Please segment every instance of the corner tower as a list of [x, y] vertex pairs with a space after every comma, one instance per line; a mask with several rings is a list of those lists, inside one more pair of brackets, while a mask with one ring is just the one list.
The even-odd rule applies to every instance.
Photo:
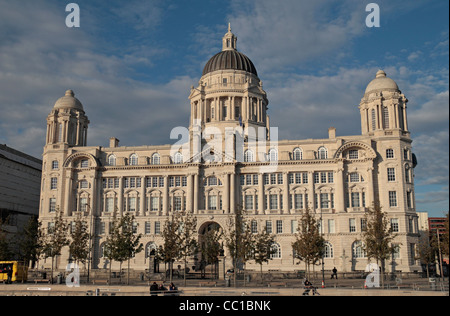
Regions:
[[408, 101], [404, 94], [400, 91], [398, 86], [395, 81], [388, 77], [382, 69], [376, 73], [376, 77], [368, 85], [359, 107], [361, 115], [361, 120], [362, 134], [372, 136], [388, 136], [409, 137], [410, 133], [408, 129], [406, 110]]
[[64, 96], [57, 100], [51, 112], [47, 118], [47, 130], [46, 145], [54, 145], [58, 144], [62, 145], [66, 145], [70, 147], [82, 146], [86, 146], [87, 142], [87, 131], [89, 122], [88, 118], [85, 114], [82, 104], [75, 96], [74, 92], [71, 90], [67, 90]]

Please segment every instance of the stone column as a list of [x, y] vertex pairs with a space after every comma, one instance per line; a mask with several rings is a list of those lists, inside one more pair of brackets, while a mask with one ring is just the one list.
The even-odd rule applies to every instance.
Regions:
[[193, 208], [194, 214], [198, 214], [199, 206], [198, 202], [199, 192], [199, 176], [198, 174], [194, 174], [194, 185], [193, 189], [194, 203], [194, 210]]
[[235, 214], [236, 206], [236, 198], [235, 200], [236, 195], [236, 191], [235, 186], [236, 180], [235, 173], [231, 173], [230, 176], [230, 212], [231, 214]]
[[230, 174], [226, 173], [224, 175], [224, 184], [223, 182], [224, 188], [224, 195], [223, 206], [225, 213], [230, 213], [229, 200], [230, 202], [230, 190], [229, 179], [229, 175]]
[[288, 172], [283, 172], [283, 205], [284, 213], [282, 210], [282, 213], [287, 214], [289, 214], [290, 210], [289, 205], [289, 185]]
[[164, 176], [164, 180], [163, 199], [163, 207], [162, 214], [164, 215], [168, 215], [169, 211], [169, 176]]
[[344, 191], [344, 166], [342, 161], [338, 161], [338, 168], [336, 174], [336, 184], [335, 205], [335, 209], [339, 212], [346, 212]]

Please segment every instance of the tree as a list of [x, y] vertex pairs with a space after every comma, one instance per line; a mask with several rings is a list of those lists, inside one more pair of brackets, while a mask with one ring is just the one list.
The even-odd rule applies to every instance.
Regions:
[[218, 262], [218, 258], [223, 249], [220, 241], [222, 237], [222, 233], [217, 229], [214, 228], [208, 231], [202, 236], [201, 249], [202, 255], [204, 259], [205, 259], [207, 263], [211, 264], [211, 274], [213, 279], [213, 269]]
[[31, 261], [33, 264], [33, 266], [38, 259], [40, 254], [40, 251], [42, 247], [40, 243], [41, 237], [39, 233], [41, 224], [38, 220], [36, 216], [31, 216], [28, 221], [23, 230], [22, 237], [19, 242], [19, 246], [23, 257], [24, 262], [24, 266], [29, 266]]
[[319, 226], [314, 216], [310, 212], [307, 207], [301, 218], [298, 227], [298, 231], [295, 235], [295, 240], [292, 244], [295, 258], [305, 263], [305, 269], [309, 279], [310, 267], [311, 264], [316, 264], [323, 256], [325, 245], [325, 241], [320, 233]]
[[61, 255], [62, 248], [69, 245], [68, 232], [68, 226], [67, 222], [63, 218], [62, 212], [57, 208], [55, 213], [54, 222], [50, 223], [47, 229], [47, 233], [42, 232], [43, 238], [42, 248], [45, 258], [51, 258], [52, 262], [51, 277], [51, 282], [53, 282], [54, 261], [55, 257]]
[[162, 257], [164, 262], [169, 264], [169, 278], [172, 282], [173, 272], [173, 262], [178, 259], [181, 255], [181, 241], [179, 233], [180, 227], [180, 222], [177, 218], [176, 215], [172, 214], [171, 217], [166, 220], [162, 234], [164, 242], [162, 246], [160, 246], [159, 252]]
[[245, 281], [245, 268], [246, 262], [252, 258], [253, 249], [254, 241], [254, 237], [249, 224], [244, 220], [243, 215], [244, 211], [238, 206], [234, 215], [229, 218], [228, 225], [228, 234], [226, 234], [225, 239], [226, 245], [233, 261], [234, 277], [234, 282], [236, 287], [236, 278], [238, 267], [243, 264], [244, 267], [244, 283]]
[[[362, 233], [362, 240], [364, 245], [364, 249], [367, 255], [368, 259], [375, 259], [378, 266], [381, 266], [381, 274], [384, 276], [384, 268], [385, 260], [389, 258], [394, 251], [394, 247], [391, 243], [397, 235], [393, 233], [390, 223], [385, 212], [383, 212], [379, 203], [375, 202], [372, 207], [368, 209], [365, 216], [366, 224], [366, 228]], [[382, 283], [385, 281], [383, 276], [382, 278]]]
[[136, 234], [134, 230], [134, 223], [135, 219], [134, 215], [127, 213], [119, 219], [114, 217], [111, 227], [111, 232], [106, 241], [105, 246], [105, 254], [110, 261], [110, 279], [111, 277], [111, 264], [112, 260], [120, 262], [120, 273], [122, 269], [122, 263], [128, 260], [128, 274], [127, 283], [129, 283], [129, 260], [143, 250], [143, 244], [139, 242], [142, 236], [141, 234]]
[[70, 233], [71, 239], [72, 240], [69, 245], [69, 248], [71, 256], [78, 266], [80, 262], [84, 264], [88, 257], [90, 251], [90, 247], [89, 242], [91, 237], [88, 230], [87, 222], [81, 218], [80, 213], [74, 224]]
[[260, 265], [261, 282], [263, 280], [262, 267], [263, 263], [268, 263], [272, 256], [276, 252], [273, 246], [275, 239], [274, 235], [268, 233], [266, 227], [260, 232], [254, 235], [253, 259], [256, 263]]
[[427, 278], [429, 278], [429, 265], [434, 263], [435, 261], [435, 254], [437, 249], [432, 245], [434, 244], [430, 242], [430, 238], [429, 233], [425, 233], [427, 234], [422, 234], [419, 239], [419, 241], [417, 249], [417, 259], [420, 259], [421, 263], [426, 264]]
[[442, 233], [443, 236], [441, 245], [442, 249], [442, 253], [447, 256], [449, 256], [449, 234], [450, 236], [449, 229], [449, 214], [447, 211], [446, 218], [446, 219], [444, 223], [444, 230]]
[[197, 248], [197, 240], [195, 239], [197, 222], [197, 218], [190, 213], [185, 213], [178, 217], [179, 227], [178, 231], [179, 239], [180, 257], [182, 257], [184, 261], [184, 274], [183, 272], [184, 280], [184, 284], [186, 287], [187, 260], [188, 257], [194, 254], [194, 253]]
[[1, 217], [0, 218], [0, 261], [6, 261], [11, 259], [12, 253], [9, 248], [9, 243], [7, 239], [6, 233], [3, 229], [3, 223]]

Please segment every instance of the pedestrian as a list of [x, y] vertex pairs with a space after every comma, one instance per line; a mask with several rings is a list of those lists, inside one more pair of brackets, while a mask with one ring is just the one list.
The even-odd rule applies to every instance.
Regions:
[[9, 284], [13, 283], [12, 282], [12, 278], [13, 272], [12, 267], [10, 264], [7, 268], [7, 279], [6, 283]]
[[158, 288], [158, 284], [157, 286], [156, 282], [152, 282], [154, 283], [150, 286], [150, 292], [151, 296], [157, 296]]
[[337, 274], [337, 270], [335, 266], [332, 271], [333, 272], [331, 276], [331, 278], [332, 280], [335, 276], [336, 278], [337, 279], [338, 279]]

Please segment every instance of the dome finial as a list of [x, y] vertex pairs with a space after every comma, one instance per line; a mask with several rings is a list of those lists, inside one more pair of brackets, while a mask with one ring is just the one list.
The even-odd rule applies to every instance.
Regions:
[[237, 38], [231, 31], [231, 23], [228, 23], [228, 32], [224, 35], [223, 40], [223, 47], [222, 51], [229, 50], [236, 50], [236, 46]]

